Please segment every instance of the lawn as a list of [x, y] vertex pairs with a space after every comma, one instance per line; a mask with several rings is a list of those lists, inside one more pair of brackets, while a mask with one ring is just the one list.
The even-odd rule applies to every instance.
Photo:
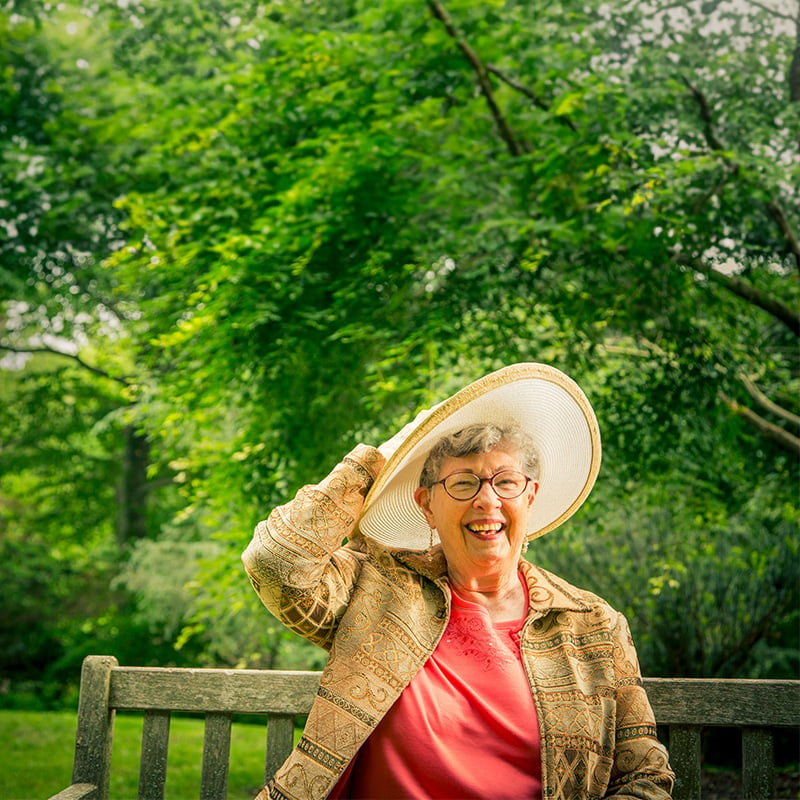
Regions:
[[[5, 800], [43, 800], [70, 784], [76, 719], [75, 713], [0, 711], [0, 799]], [[171, 724], [166, 795], [171, 800], [194, 800], [199, 796], [203, 735], [203, 721], [174, 715]], [[231, 748], [231, 766], [228, 785], [228, 800], [245, 800], [253, 797], [259, 789], [263, 770], [266, 733], [264, 725], [235, 722], [233, 726]], [[111, 800], [133, 800], [137, 797], [139, 756], [141, 741], [142, 719], [140, 715], [118, 714], [116, 719], [110, 791]]]

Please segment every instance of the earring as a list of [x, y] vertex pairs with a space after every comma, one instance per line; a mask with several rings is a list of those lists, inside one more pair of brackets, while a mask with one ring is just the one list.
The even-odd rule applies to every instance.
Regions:
[[526, 538], [523, 543], [521, 550], [521, 554], [523, 557], [526, 553], [528, 549], [529, 544], [529, 540]]
[[433, 553], [432, 553], [435, 542], [434, 541], [434, 536], [436, 532], [435, 528], [431, 527], [429, 535], [429, 541], [426, 555], [429, 561], [433, 559]]

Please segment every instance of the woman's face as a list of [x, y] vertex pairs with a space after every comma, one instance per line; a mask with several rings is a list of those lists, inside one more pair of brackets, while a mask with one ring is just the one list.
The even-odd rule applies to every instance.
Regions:
[[[510, 499], [500, 498], [488, 482], [483, 483], [477, 495], [469, 500], [458, 500], [450, 497], [440, 483], [429, 489], [421, 487], [416, 490], [415, 497], [430, 526], [436, 529], [439, 535], [450, 573], [464, 577], [478, 577], [504, 570], [515, 571], [527, 533], [528, 514], [538, 489], [538, 482], [530, 481], [521, 496]], [[471, 472], [482, 478], [489, 478], [502, 470], [511, 469], [524, 473], [517, 454], [502, 442], [488, 453], [446, 458], [443, 462], [437, 479], [440, 480], [456, 472]]]

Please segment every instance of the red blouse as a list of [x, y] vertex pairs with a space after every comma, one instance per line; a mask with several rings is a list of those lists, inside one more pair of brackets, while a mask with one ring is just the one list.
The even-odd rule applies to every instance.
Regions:
[[431, 657], [374, 730], [331, 793], [328, 800], [477, 800], [490, 797], [494, 800], [541, 800], [541, 768], [539, 729], [534, 702], [520, 656], [519, 633], [526, 617], [510, 622], [492, 623], [487, 610], [453, 592], [452, 614], [444, 634]]

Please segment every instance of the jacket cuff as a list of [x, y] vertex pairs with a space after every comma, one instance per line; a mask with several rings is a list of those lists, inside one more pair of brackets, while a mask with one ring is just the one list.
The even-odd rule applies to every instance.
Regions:
[[368, 481], [367, 489], [369, 489], [387, 461], [377, 448], [364, 444], [358, 444], [351, 452], [344, 457], [343, 461], [365, 470]]

